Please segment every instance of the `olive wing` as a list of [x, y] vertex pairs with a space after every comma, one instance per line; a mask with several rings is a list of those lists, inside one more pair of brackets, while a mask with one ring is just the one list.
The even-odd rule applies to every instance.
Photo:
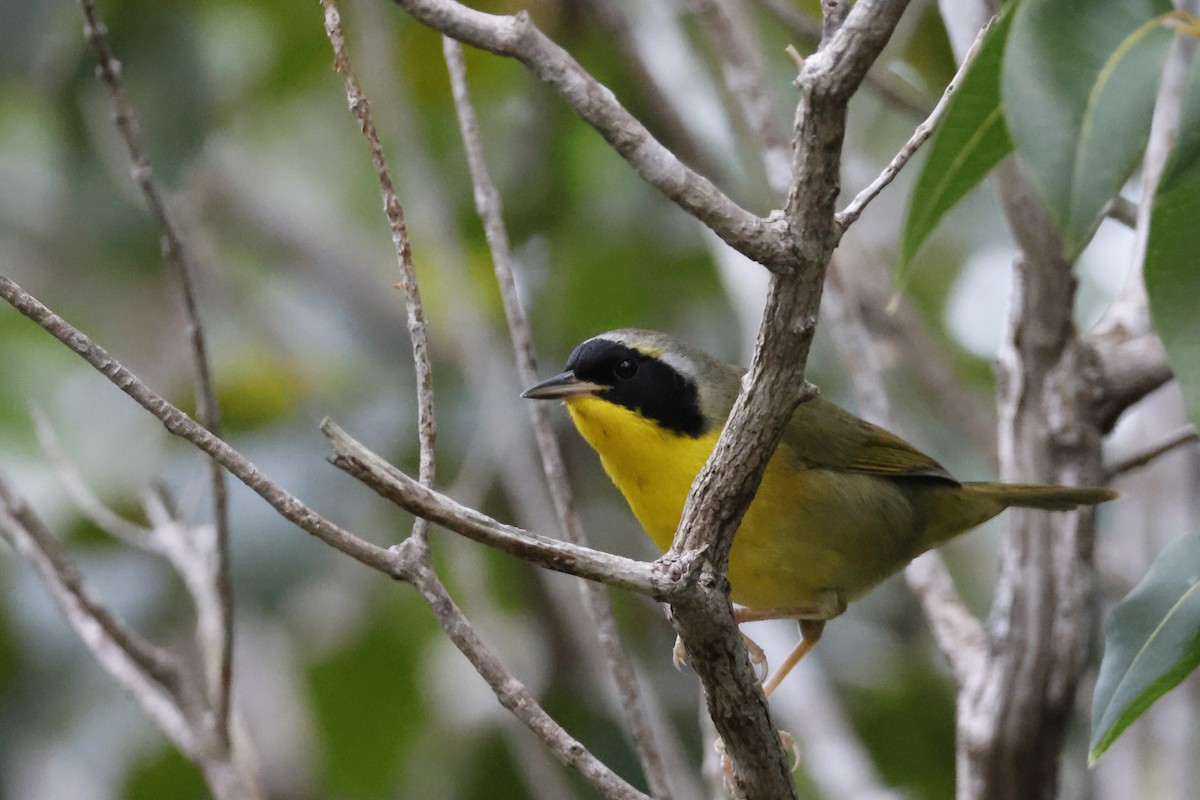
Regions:
[[957, 485], [957, 481], [936, 461], [899, 437], [850, 413], [819, 397], [801, 404], [797, 409], [785, 432], [783, 441], [790, 449], [794, 458], [807, 468], [828, 469], [897, 478], [931, 478]]

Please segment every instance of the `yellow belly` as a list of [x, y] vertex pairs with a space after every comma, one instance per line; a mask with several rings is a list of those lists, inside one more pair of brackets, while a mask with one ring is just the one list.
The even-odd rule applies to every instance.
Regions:
[[[736, 534], [730, 555], [729, 576], [733, 602], [754, 608], [800, 607], [818, 603], [830, 590], [839, 591], [847, 601], [863, 593], [911, 559], [918, 532], [910, 502], [897, 485], [873, 476], [802, 468], [784, 444], [774, 454], [759, 489]], [[711, 453], [720, 432], [716, 430], [696, 439], [671, 433], [624, 407], [582, 396], [565, 401], [578, 430], [601, 457], [602, 464], [659, 550], [669, 548], [693, 481]]]

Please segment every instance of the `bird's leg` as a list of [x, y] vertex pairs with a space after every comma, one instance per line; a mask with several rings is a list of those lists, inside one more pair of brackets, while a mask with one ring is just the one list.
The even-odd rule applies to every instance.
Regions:
[[801, 635], [801, 640], [793, 649], [779, 668], [763, 685], [764, 694], [768, 699], [783, 679], [817, 643], [822, 635], [825, 624], [825, 620], [798, 619]]
[[840, 591], [830, 589], [822, 591], [817, 602], [811, 605], [790, 607], [739, 607], [734, 610], [735, 619], [738, 623], [779, 619], [804, 619], [828, 621], [838, 616], [846, 610], [847, 604]]
[[740, 622], [787, 618], [797, 619], [801, 630], [801, 640], [791, 652], [776, 673], [763, 683], [764, 694], [768, 699], [783, 679], [815, 645], [822, 635], [825, 622], [843, 613], [847, 604], [841, 592], [830, 589], [822, 592], [818, 602], [810, 606], [786, 608], [747, 608], [735, 610], [735, 618]]
[[[815, 644], [820, 637], [825, 622], [843, 613], [846, 608], [846, 602], [840, 591], [830, 589], [822, 592], [817, 602], [808, 606], [760, 608], [737, 607], [733, 610], [736, 623], [782, 619], [796, 619], [801, 626], [802, 640], [789, 655], [783, 667], [772, 678], [766, 679], [769, 672], [765, 651], [746, 635], [742, 634], [751, 662], [768, 697], [782, 679]], [[686, 649], [678, 636], [672, 652], [672, 659], [675, 666], [681, 669], [687, 658]]]

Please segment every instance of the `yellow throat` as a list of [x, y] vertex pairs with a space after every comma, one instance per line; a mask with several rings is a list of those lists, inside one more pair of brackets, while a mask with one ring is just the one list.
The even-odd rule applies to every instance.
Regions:
[[636, 517], [659, 549], [665, 551], [670, 546], [692, 483], [712, 452], [721, 431], [717, 428], [695, 439], [669, 431], [628, 408], [588, 396], [566, 398], [565, 402], [569, 413], [580, 434], [599, 455], [604, 469], [626, 499]]

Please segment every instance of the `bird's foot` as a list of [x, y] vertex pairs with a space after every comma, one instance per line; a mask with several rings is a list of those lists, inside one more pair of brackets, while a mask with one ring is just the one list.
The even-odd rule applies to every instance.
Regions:
[[[731, 796], [735, 795], [734, 786], [733, 763], [726, 750], [724, 741], [718, 737], [712, 745], [718, 756], [720, 770], [725, 788]], [[781, 742], [790, 757], [789, 768], [793, 772], [799, 767], [801, 755], [800, 747], [794, 736], [787, 731], [781, 730], [777, 732]]]
[[[769, 673], [769, 666], [765, 652], [759, 645], [743, 633], [742, 638], [750, 659], [751, 665], [760, 684], [766, 680]], [[687, 651], [681, 639], [678, 636], [672, 650], [672, 662], [677, 669], [682, 669], [687, 660]]]

